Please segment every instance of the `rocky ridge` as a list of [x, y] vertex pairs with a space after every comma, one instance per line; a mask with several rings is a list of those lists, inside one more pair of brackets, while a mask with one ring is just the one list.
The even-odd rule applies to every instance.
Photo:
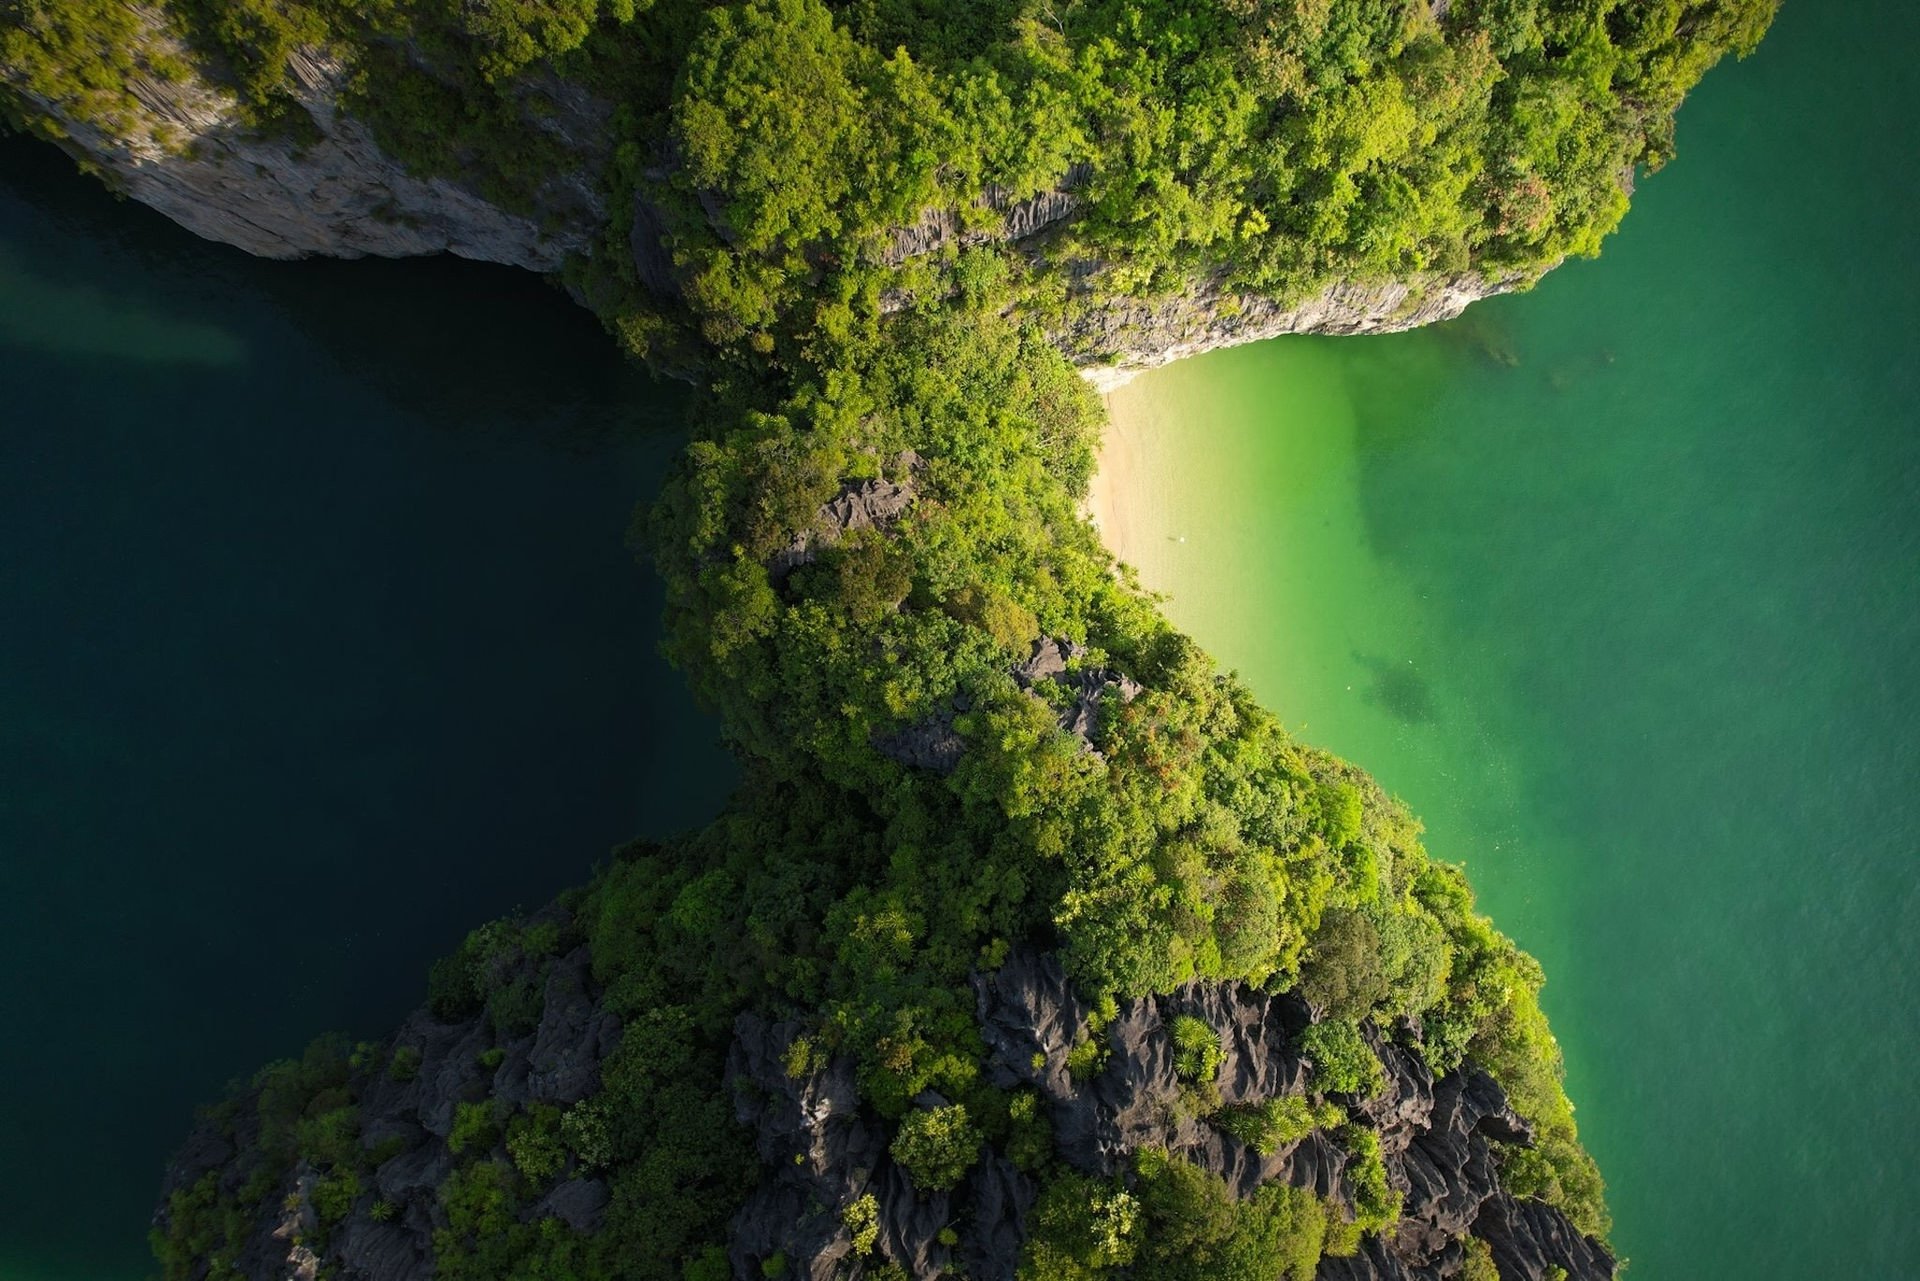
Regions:
[[[1224, 1057], [1216, 1085], [1224, 1107], [1307, 1093], [1309, 1066], [1288, 1047], [1311, 1017], [1305, 1002], [1224, 984], [1193, 983], [1171, 995], [1130, 1000], [1102, 1032], [1108, 1056], [1098, 1072], [1082, 1082], [1067, 1069], [1069, 1052], [1092, 1032], [1091, 1007], [1077, 997], [1054, 957], [1026, 953], [974, 981], [993, 1085], [1034, 1090], [1045, 1100], [1060, 1159], [1085, 1174], [1123, 1175], [1134, 1152], [1157, 1148], [1220, 1175], [1243, 1198], [1276, 1179], [1351, 1207], [1347, 1154], [1320, 1130], [1264, 1156], [1190, 1111], [1175, 1069], [1170, 1020], [1181, 1015], [1202, 1019], [1220, 1038]], [[859, 1100], [850, 1059], [794, 1076], [789, 1051], [808, 1026], [745, 1014], [739, 1019], [727, 1074], [742, 1122], [752, 1125], [768, 1175], [734, 1220], [730, 1258], [735, 1278], [752, 1278], [776, 1254], [807, 1281], [859, 1278], [891, 1259], [914, 1277], [940, 1276], [958, 1262], [975, 1281], [1012, 1281], [1037, 1187], [1028, 1174], [991, 1148], [952, 1192], [920, 1193], [887, 1153], [887, 1126]], [[1322, 1281], [1406, 1281], [1454, 1277], [1463, 1264], [1465, 1236], [1487, 1242], [1503, 1281], [1546, 1281], [1558, 1267], [1569, 1281], [1601, 1281], [1614, 1275], [1614, 1262], [1599, 1243], [1581, 1235], [1552, 1207], [1515, 1198], [1500, 1189], [1494, 1143], [1527, 1144], [1532, 1136], [1490, 1077], [1471, 1067], [1435, 1080], [1413, 1052], [1374, 1035], [1372, 1045], [1385, 1070], [1386, 1088], [1368, 1100], [1343, 1100], [1352, 1119], [1378, 1133], [1391, 1184], [1404, 1198], [1403, 1218], [1389, 1237], [1365, 1239], [1357, 1255], [1323, 1261]], [[872, 1258], [858, 1254], [845, 1211], [869, 1194], [878, 1206], [879, 1233]], [[946, 1101], [926, 1095], [918, 1105], [937, 1107]]]
[[[482, 1153], [460, 1139], [462, 1105], [572, 1107], [592, 1099], [624, 1029], [594, 986], [586, 947], [546, 957], [511, 954], [489, 981], [538, 991], [537, 1013], [506, 1033], [484, 1012], [448, 1020], [423, 1007], [347, 1079], [364, 1173], [350, 1206], [322, 1228], [317, 1172], [303, 1159], [264, 1173], [269, 1185], [232, 1265], [247, 1279], [425, 1281], [436, 1275], [435, 1234], [447, 1226], [443, 1190], [464, 1162], [510, 1157], [496, 1135]], [[1133, 1152], [1157, 1148], [1221, 1176], [1241, 1198], [1276, 1180], [1351, 1207], [1349, 1155], [1320, 1129], [1264, 1155], [1195, 1114], [1175, 1067], [1171, 1020], [1197, 1017], [1217, 1034], [1223, 1055], [1214, 1085], [1222, 1108], [1311, 1093], [1310, 1065], [1291, 1047], [1313, 1015], [1303, 1000], [1228, 984], [1196, 982], [1168, 995], [1126, 1001], [1103, 1027], [1051, 955], [1024, 952], [972, 981], [991, 1084], [1035, 1093], [1045, 1106], [1059, 1159], [1084, 1174], [1125, 1177]], [[1013, 1281], [1037, 1187], [1033, 1175], [990, 1147], [952, 1191], [921, 1193], [889, 1154], [890, 1126], [861, 1099], [851, 1058], [814, 1062], [794, 1051], [812, 1025], [745, 1012], [737, 1018], [724, 1076], [738, 1122], [750, 1129], [763, 1171], [758, 1185], [732, 1220], [727, 1256], [736, 1281], [753, 1281], [776, 1254], [805, 1281], [858, 1281], [892, 1262], [917, 1279], [963, 1272], [974, 1281]], [[1468, 1235], [1486, 1242], [1503, 1281], [1609, 1281], [1615, 1265], [1601, 1244], [1576, 1232], [1559, 1211], [1501, 1190], [1497, 1144], [1527, 1144], [1532, 1136], [1490, 1077], [1471, 1066], [1436, 1079], [1409, 1049], [1370, 1033], [1386, 1085], [1370, 1099], [1334, 1098], [1349, 1119], [1377, 1133], [1391, 1186], [1403, 1196], [1403, 1217], [1389, 1236], [1365, 1239], [1356, 1255], [1322, 1261], [1320, 1281], [1437, 1281], [1457, 1275]], [[242, 1159], [263, 1147], [260, 1087], [236, 1107], [202, 1121], [169, 1168], [158, 1222], [165, 1227], [172, 1198], [209, 1181], [230, 1198], [264, 1171]], [[593, 1233], [609, 1207], [608, 1185], [572, 1154], [544, 1181], [520, 1218]], [[1091, 1035], [1104, 1041], [1105, 1063], [1083, 1079], [1068, 1069], [1069, 1054]], [[876, 1231], [863, 1253], [848, 1222], [848, 1208], [871, 1195]], [[927, 1093], [915, 1105], [936, 1108], [947, 1101]]]
[[[537, 1014], [522, 1028], [502, 1032], [485, 1013], [444, 1020], [429, 1007], [414, 1011], [380, 1053], [354, 1071], [343, 1088], [357, 1114], [357, 1142], [367, 1175], [343, 1218], [322, 1230], [315, 1170], [303, 1159], [288, 1169], [262, 1171], [247, 1160], [264, 1152], [261, 1087], [202, 1120], [167, 1169], [156, 1223], [165, 1228], [174, 1199], [210, 1179], [224, 1198], [244, 1200], [248, 1180], [266, 1178], [273, 1188], [232, 1265], [243, 1277], [312, 1281], [321, 1274], [339, 1281], [429, 1281], [435, 1274], [434, 1233], [448, 1224], [441, 1191], [462, 1160], [456, 1128], [462, 1106], [490, 1100], [507, 1109], [537, 1104], [565, 1108], [593, 1095], [600, 1086], [599, 1065], [620, 1041], [621, 1021], [602, 1007], [585, 946], [549, 958], [517, 956], [495, 978], [537, 994]], [[609, 1201], [607, 1185], [571, 1159], [526, 1213], [528, 1220], [555, 1218], [578, 1233], [596, 1230]]]

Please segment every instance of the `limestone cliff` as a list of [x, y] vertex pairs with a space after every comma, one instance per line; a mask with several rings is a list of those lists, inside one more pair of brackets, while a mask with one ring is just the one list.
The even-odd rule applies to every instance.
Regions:
[[[316, 47], [296, 52], [289, 61], [288, 91], [312, 130], [252, 128], [234, 94], [201, 74], [139, 74], [129, 81], [134, 109], [111, 128], [74, 119], [56, 103], [29, 98], [64, 146], [123, 193], [156, 209], [198, 235], [267, 258], [455, 255], [543, 272], [557, 271], [570, 256], [595, 253], [609, 220], [602, 173], [609, 147], [604, 106], [572, 100], [566, 85], [545, 85], [542, 126], [559, 134], [578, 167], [552, 176], [533, 213], [502, 208], [462, 181], [416, 175], [384, 149], [347, 106], [348, 73], [339, 60]], [[1157, 298], [1099, 296], [1099, 263], [1075, 260], [1058, 264], [1075, 283], [1067, 314], [1051, 326], [1056, 340], [1100, 391], [1111, 390], [1137, 373], [1189, 355], [1288, 333], [1356, 334], [1394, 331], [1452, 318], [1474, 301], [1518, 286], [1523, 280], [1466, 273], [1337, 285], [1303, 301], [1284, 303], [1203, 283]], [[1049, 243], [1077, 214], [1087, 169], [1075, 165], [1052, 190], [1018, 202], [994, 188], [970, 211], [931, 208], [876, 248], [875, 259], [889, 266], [941, 251], [990, 243], [1016, 246], [1031, 263], [1049, 258]], [[656, 295], [671, 295], [677, 286], [661, 211], [642, 194], [632, 202], [629, 241], [635, 278]], [[192, 65], [177, 41], [155, 23], [148, 31], [160, 64]]]
[[267, 258], [455, 255], [546, 272], [585, 249], [605, 219], [590, 137], [581, 139], [581, 173], [557, 176], [538, 215], [504, 210], [465, 185], [440, 178], [415, 176], [380, 147], [369, 128], [344, 110], [348, 71], [323, 48], [298, 50], [289, 58], [287, 86], [294, 107], [306, 117], [296, 128], [255, 128], [234, 92], [197, 72], [182, 43], [149, 13], [140, 70], [127, 79], [131, 101], [112, 123], [83, 119], [15, 84], [47, 134], [122, 193], [164, 214], [195, 234]]

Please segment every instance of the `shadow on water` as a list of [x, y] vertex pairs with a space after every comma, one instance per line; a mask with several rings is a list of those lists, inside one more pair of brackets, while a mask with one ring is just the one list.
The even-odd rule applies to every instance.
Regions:
[[1352, 652], [1355, 662], [1366, 671], [1372, 686], [1363, 694], [1367, 701], [1379, 707], [1403, 723], [1411, 725], [1430, 724], [1437, 719], [1436, 701], [1431, 683], [1414, 669], [1410, 660], [1395, 661], [1357, 651]]
[[[58, 229], [62, 252], [19, 255], [0, 264], [36, 294], [84, 306], [97, 297], [102, 264], [123, 263], [130, 291], [102, 301], [123, 313], [105, 332], [125, 337], [123, 349], [70, 354], [209, 364], [244, 359], [250, 334], [230, 324], [235, 314], [292, 326], [354, 378], [404, 412], [438, 429], [472, 435], [508, 432], [523, 440], [571, 452], [591, 451], [638, 433], [681, 431], [690, 389], [656, 379], [620, 353], [591, 315], [542, 278], [520, 269], [453, 258], [268, 261], [195, 237], [152, 210], [112, 195], [52, 146], [25, 137], [0, 138], [0, 218], [10, 205], [29, 208]], [[34, 318], [17, 315], [9, 327], [31, 342]]]

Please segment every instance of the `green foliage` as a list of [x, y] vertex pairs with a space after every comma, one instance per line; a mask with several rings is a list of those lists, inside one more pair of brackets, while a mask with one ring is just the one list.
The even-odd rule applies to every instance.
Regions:
[[1185, 1161], [1154, 1151], [1136, 1153], [1130, 1187], [1066, 1172], [1044, 1185], [1029, 1217], [1029, 1232], [1018, 1274], [1022, 1281], [1081, 1281], [1123, 1274], [1151, 1281], [1311, 1281], [1321, 1258], [1332, 1211], [1306, 1190], [1271, 1184], [1244, 1202], [1235, 1197], [1222, 1179]]
[[316, 1180], [311, 1189], [311, 1200], [319, 1221], [323, 1227], [330, 1227], [338, 1224], [347, 1216], [361, 1192], [361, 1185], [356, 1175], [350, 1170]]
[[1317, 1129], [1326, 1129], [1343, 1124], [1345, 1111], [1332, 1104], [1315, 1104], [1304, 1096], [1282, 1095], [1260, 1102], [1223, 1109], [1209, 1118], [1215, 1127], [1245, 1143], [1263, 1157], [1268, 1157], [1306, 1137]]
[[1465, 1237], [1463, 1241], [1464, 1261], [1458, 1276], [1458, 1281], [1500, 1281], [1499, 1273], [1493, 1259], [1491, 1248], [1486, 1242], [1476, 1237]]
[[905, 1170], [915, 1186], [923, 1191], [942, 1191], [956, 1186], [978, 1158], [982, 1139], [962, 1103], [916, 1110], [903, 1117], [890, 1147], [890, 1154]]
[[[1435, 1072], [1484, 1064], [1536, 1129], [1538, 1145], [1499, 1154], [1507, 1188], [1561, 1206], [1584, 1232], [1607, 1228], [1600, 1178], [1578, 1141], [1533, 963], [1477, 913], [1459, 869], [1428, 860], [1415, 821], [1357, 769], [1301, 745], [1158, 613], [1079, 517], [1102, 411], [1048, 335], [1073, 334], [1085, 358], [1120, 340], [1104, 304], [1191, 291], [1292, 302], [1336, 283], [1487, 277], [1523, 283], [1565, 256], [1592, 253], [1625, 212], [1625, 177], [1672, 154], [1674, 109], [1709, 66], [1760, 39], [1775, 0], [1457, 0], [1441, 18], [1410, 2], [936, 4], [928, 0], [239, 0], [14, 2], [0, 6], [0, 95], [9, 118], [54, 135], [72, 124], [135, 133], [134, 79], [218, 78], [257, 129], [299, 125], [285, 74], [293, 50], [320, 44], [352, 69], [347, 105], [402, 162], [569, 229], [602, 204], [601, 240], [565, 277], [630, 346], [711, 374], [681, 466], [641, 530], [668, 587], [667, 646], [744, 761], [742, 792], [716, 824], [667, 847], [631, 846], [564, 913], [479, 928], [429, 978], [434, 1018], [485, 1021], [501, 1044], [539, 1025], [548, 960], [584, 940], [604, 1003], [625, 1029], [595, 1095], [563, 1111], [470, 1099], [457, 1110], [436, 1257], [441, 1276], [711, 1281], [728, 1270], [718, 1245], [755, 1165], [719, 1082], [733, 1018], [744, 1007], [808, 1018], [785, 1063], [796, 1077], [851, 1058], [865, 1102], [897, 1125], [893, 1155], [922, 1188], [955, 1187], [988, 1141], [1041, 1180], [1022, 1277], [1304, 1277], [1398, 1214], [1374, 1137], [1328, 1104], [1285, 1098], [1214, 1113], [1214, 1124], [1262, 1152], [1343, 1125], [1356, 1223], [1287, 1188], [1234, 1202], [1212, 1177], [1150, 1152], [1117, 1181], [1060, 1171], [1037, 1096], [988, 1088], [969, 979], [1021, 947], [1052, 948], [1098, 1013], [1064, 1066], [1082, 1082], [1103, 1068], [1116, 1001], [1201, 979], [1299, 990], [1322, 1017], [1300, 1039], [1320, 1093], [1364, 1097], [1382, 1080], [1361, 1028], [1401, 1028]], [[157, 1249], [169, 1281], [238, 1242], [298, 1159], [311, 1163], [324, 1219], [368, 1187], [356, 1099], [365, 1074], [332, 1042], [255, 1079], [244, 1195], [203, 1182], [175, 1193]], [[572, 1168], [608, 1181], [607, 1224], [591, 1240], [525, 1214], [541, 1188]], [[1173, 1019], [1176, 1064], [1202, 1112], [1222, 1051], [1204, 1023]], [[877, 478], [912, 491], [899, 515], [842, 529], [828, 504]], [[999, 239], [1010, 210], [1038, 195], [1062, 218], [1015, 248]], [[676, 296], [648, 295], [630, 247], [653, 240]], [[1061, 680], [1019, 671], [1043, 638], [1072, 654]], [[936, 770], [889, 746], [918, 735], [953, 749]], [[384, 1070], [399, 1083], [420, 1071], [418, 1047], [396, 1047]], [[873, 1225], [859, 1201], [845, 1210], [858, 1239]], [[927, 1090], [962, 1103], [915, 1108]]]
[[842, 1221], [849, 1233], [855, 1255], [863, 1257], [871, 1254], [877, 1241], [879, 1232], [879, 1211], [877, 1199], [869, 1192], [853, 1202], [842, 1212]]
[[1028, 1217], [1028, 1233], [1017, 1274], [1020, 1281], [1089, 1281], [1132, 1262], [1136, 1252], [1140, 1203], [1134, 1195], [1108, 1182], [1065, 1171], [1043, 1186]]
[[1211, 1083], [1218, 1073], [1223, 1056], [1218, 1036], [1207, 1023], [1191, 1016], [1181, 1015], [1171, 1019], [1168, 1029], [1173, 1043], [1175, 1072], [1190, 1083]]
[[1301, 1032], [1297, 1049], [1310, 1062], [1314, 1085], [1324, 1093], [1349, 1095], [1362, 1098], [1376, 1094], [1384, 1084], [1384, 1073], [1378, 1058], [1364, 1040], [1360, 1028], [1352, 1021], [1339, 1020], [1312, 1024]]
[[508, 1154], [518, 1172], [530, 1184], [538, 1186], [552, 1182], [564, 1167], [567, 1157], [567, 1146], [561, 1130], [562, 1112], [549, 1104], [536, 1104], [526, 1112], [516, 1115], [508, 1125], [505, 1143]]
[[1342, 1130], [1340, 1137], [1349, 1154], [1346, 1170], [1346, 1181], [1353, 1200], [1356, 1223], [1364, 1233], [1382, 1233], [1400, 1217], [1401, 1197], [1389, 1184], [1378, 1135], [1375, 1131], [1358, 1125], [1349, 1125]]
[[495, 1108], [491, 1101], [458, 1103], [455, 1108], [453, 1123], [447, 1139], [448, 1148], [456, 1155], [464, 1154], [469, 1148], [481, 1153], [493, 1147], [500, 1137]]
[[416, 1078], [422, 1061], [421, 1049], [416, 1046], [407, 1045], [395, 1047], [388, 1065], [388, 1077], [398, 1083], [410, 1082]]
[[1041, 1107], [1040, 1096], [1030, 1091], [1022, 1091], [1012, 1097], [1008, 1104], [1009, 1133], [1002, 1145], [1005, 1155], [1017, 1168], [1030, 1173], [1039, 1169], [1051, 1159], [1054, 1149], [1051, 1125]]

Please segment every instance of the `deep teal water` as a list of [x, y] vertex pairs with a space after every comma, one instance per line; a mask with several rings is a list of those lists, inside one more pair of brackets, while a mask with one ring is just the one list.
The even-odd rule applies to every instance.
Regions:
[[585, 313], [528, 276], [454, 262], [268, 264], [198, 241], [142, 208], [113, 201], [52, 150], [15, 139], [0, 145], [0, 874], [0, 1019], [8, 1059], [0, 1101], [0, 1278], [10, 1281], [107, 1281], [147, 1275], [144, 1229], [166, 1153], [225, 1082], [331, 1028], [377, 1036], [423, 995], [425, 967], [473, 925], [575, 883], [620, 839], [704, 822], [733, 777], [716, 732], [655, 652], [661, 594], [622, 546], [632, 503], [653, 492], [677, 444], [682, 392], [626, 369]]
[[1715, 72], [1681, 113], [1678, 162], [1648, 180], [1599, 261], [1568, 265], [1528, 295], [1495, 300], [1434, 331], [1368, 340], [1285, 340], [1192, 361], [1142, 380], [1113, 398], [1129, 453], [1126, 542], [1149, 584], [1170, 592], [1172, 612], [1303, 734], [1365, 764], [1426, 818], [1431, 850], [1467, 865], [1494, 919], [1540, 957], [1584, 1137], [1608, 1176], [1618, 1243], [1636, 1281], [1920, 1278], [1920, 743], [1920, 13], [1905, 4], [1790, 2], [1758, 56]]

